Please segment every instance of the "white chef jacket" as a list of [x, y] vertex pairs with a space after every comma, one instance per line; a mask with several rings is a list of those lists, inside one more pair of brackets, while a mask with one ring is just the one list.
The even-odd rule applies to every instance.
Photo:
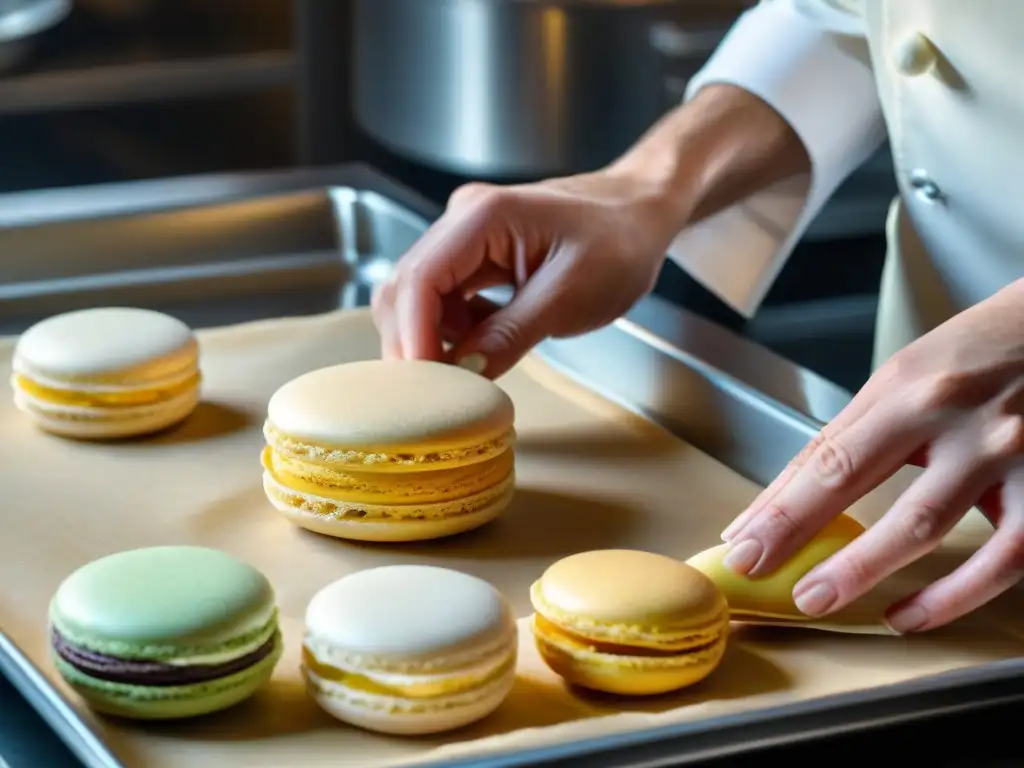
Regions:
[[756, 94], [786, 118], [806, 145], [812, 168], [809, 177], [788, 180], [760, 192], [679, 234], [668, 255], [741, 314], [752, 317], [800, 236], [843, 180], [875, 151], [888, 133], [900, 192], [891, 209], [887, 225], [888, 249], [882, 282], [875, 347], [875, 364], [956, 314], [1024, 276], [1024, 196], [1017, 194], [1024, 172], [1024, 0], [764, 0], [741, 16], [721, 45], [689, 85], [688, 99], [710, 83], [731, 83]]

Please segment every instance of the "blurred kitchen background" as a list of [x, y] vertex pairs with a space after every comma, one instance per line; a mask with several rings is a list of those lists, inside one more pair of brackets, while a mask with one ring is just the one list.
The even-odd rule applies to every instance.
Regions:
[[[746, 3], [737, 0], [145, 0], [0, 0], [0, 192], [157, 177], [363, 161], [441, 203], [466, 180], [518, 181], [593, 169], [613, 158], [680, 97], [687, 82]], [[894, 187], [884, 150], [841, 189], [783, 272], [756, 319], [746, 324], [671, 263], [665, 269], [656, 292], [749, 336], [852, 390], [867, 378], [876, 299], [884, 249], [882, 225]]]

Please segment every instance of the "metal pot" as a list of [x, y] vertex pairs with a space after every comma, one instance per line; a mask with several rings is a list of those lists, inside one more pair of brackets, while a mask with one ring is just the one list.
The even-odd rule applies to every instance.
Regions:
[[706, 60], [748, 0], [354, 0], [354, 116], [365, 132], [393, 152], [444, 170], [480, 178], [536, 177], [594, 169], [614, 159], [681, 97], [687, 81]]

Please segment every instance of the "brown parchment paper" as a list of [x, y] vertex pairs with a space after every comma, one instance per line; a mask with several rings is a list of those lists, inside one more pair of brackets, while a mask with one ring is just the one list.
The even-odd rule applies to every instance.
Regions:
[[[221, 548], [262, 568], [276, 587], [287, 649], [270, 685], [255, 698], [227, 712], [188, 722], [141, 725], [101, 719], [82, 709], [85, 718], [127, 766], [283, 766], [392, 765], [550, 743], [706, 717], [869, 687], [1021, 654], [1024, 599], [1018, 590], [949, 630], [911, 638], [772, 628], [736, 631], [721, 668], [703, 684], [679, 694], [648, 701], [625, 701], [569, 691], [541, 664], [521, 620], [519, 679], [507, 703], [490, 718], [456, 733], [417, 739], [388, 738], [348, 727], [322, 714], [304, 693], [298, 670], [303, 611], [310, 596], [327, 583], [357, 569], [395, 562], [433, 563], [479, 575], [502, 589], [523, 619], [529, 615], [528, 586], [550, 562], [577, 551], [610, 547], [641, 548], [683, 558], [719, 542], [719, 532], [759, 489], [709, 457], [561, 376], [532, 358], [500, 381], [516, 403], [518, 435], [518, 494], [504, 518], [476, 532], [443, 541], [410, 545], [364, 545], [335, 540], [295, 529], [272, 509], [261, 491], [259, 456], [265, 406], [274, 389], [310, 368], [378, 356], [378, 343], [368, 313], [356, 311], [243, 325], [200, 333], [205, 400], [194, 416], [176, 430], [148, 439], [107, 444], [68, 441], [37, 432], [6, 398], [0, 404], [0, 472], [4, 525], [0, 549], [0, 627], [75, 704], [48, 659], [45, 628], [48, 599], [67, 573], [93, 559], [125, 548], [188, 543]], [[941, 550], [886, 586], [880, 604], [953, 568], [991, 532], [981, 516], [971, 516], [952, 533]], [[853, 510], [865, 522], [878, 518], [908, 479], [904, 473]], [[13, 340], [0, 341], [0, 372], [6, 380]]]

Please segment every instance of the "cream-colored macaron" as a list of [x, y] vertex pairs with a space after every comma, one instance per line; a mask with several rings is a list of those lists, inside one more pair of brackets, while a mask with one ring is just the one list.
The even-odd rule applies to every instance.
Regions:
[[430, 539], [471, 530], [493, 519], [506, 507], [514, 491], [514, 409], [511, 399], [497, 384], [468, 370], [435, 362], [370, 360], [350, 363], [309, 372], [285, 384], [271, 398], [264, 430], [267, 444], [262, 456], [264, 489], [271, 503], [293, 523], [319, 533], [358, 540], [403, 541]]
[[324, 710], [343, 721], [369, 730], [397, 734], [424, 734], [451, 730], [484, 718], [502, 704], [514, 684], [517, 652], [517, 624], [508, 602], [492, 585], [476, 577], [444, 568], [415, 565], [395, 565], [365, 570], [342, 578], [318, 592], [308, 605], [303, 653], [303, 673], [312, 696]]
[[24, 332], [15, 346], [12, 381], [16, 405], [43, 429], [64, 436], [95, 439], [128, 437], [159, 431], [185, 419], [199, 403], [198, 343], [189, 327], [177, 319], [162, 313], [138, 308], [108, 307], [69, 312], [43, 320]]

